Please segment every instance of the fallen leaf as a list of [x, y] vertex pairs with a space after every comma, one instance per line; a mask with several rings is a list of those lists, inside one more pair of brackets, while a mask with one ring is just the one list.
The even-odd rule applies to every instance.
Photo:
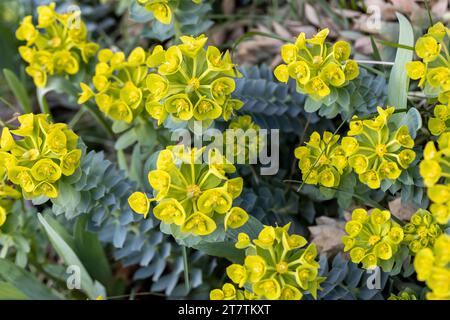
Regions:
[[320, 20], [316, 11], [315, 8], [308, 4], [305, 4], [305, 15], [309, 22], [310, 22], [314, 25], [319, 26], [320, 24]]

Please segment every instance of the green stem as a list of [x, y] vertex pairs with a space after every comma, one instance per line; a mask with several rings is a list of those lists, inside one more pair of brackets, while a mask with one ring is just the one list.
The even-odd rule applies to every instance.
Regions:
[[114, 133], [111, 128], [111, 127], [105, 119], [101, 113], [96, 107], [89, 103], [87, 103], [82, 106], [85, 108], [90, 112], [93, 117], [102, 127], [107, 134], [109, 138], [114, 138]]
[[189, 293], [190, 289], [189, 269], [187, 257], [187, 248], [184, 246], [182, 246], [182, 250], [184, 269], [184, 277], [186, 289], [186, 293]]
[[75, 127], [78, 122], [86, 112], [88, 110], [85, 108], [80, 108], [77, 112], [73, 117], [69, 123], [69, 127], [73, 129]]
[[430, 25], [430, 28], [433, 24], [433, 20], [431, 12], [429, 5], [428, 0], [424, 0], [425, 7], [427, 11]]

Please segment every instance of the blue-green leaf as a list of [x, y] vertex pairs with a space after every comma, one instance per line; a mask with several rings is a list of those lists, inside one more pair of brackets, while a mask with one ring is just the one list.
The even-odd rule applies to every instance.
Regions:
[[0, 300], [28, 300], [28, 296], [26, 295], [20, 290], [15, 287], [9, 283], [8, 282], [0, 281]]
[[[406, 109], [407, 105], [407, 98], [409, 86], [409, 78], [406, 71], [406, 64], [413, 60], [413, 51], [403, 48], [398, 48], [397, 51], [394, 65], [391, 71], [388, 87], [388, 104], [398, 109]], [[414, 36], [413, 29], [409, 21], [401, 14], [397, 12], [397, 17], [399, 21], [399, 37], [398, 44], [414, 47]]]
[[3, 69], [3, 73], [8, 84], [10, 88], [14, 95], [21, 105], [23, 109], [24, 113], [31, 113], [32, 111], [31, 105], [28, 96], [26, 89], [14, 73], [8, 69]]
[[13, 263], [5, 259], [0, 259], [0, 277], [7, 282], [12, 286], [26, 295], [29, 299], [50, 300], [57, 300], [62, 299], [62, 296], [54, 292], [39, 281], [35, 276], [23, 269], [17, 266]]
[[322, 102], [313, 100], [311, 97], [308, 97], [306, 100], [304, 108], [305, 108], [305, 111], [310, 113], [315, 112], [322, 106]]
[[38, 217], [39, 221], [44, 228], [55, 250], [68, 266], [72, 265], [80, 267], [81, 286], [81, 290], [91, 299], [96, 299], [98, 295], [106, 296], [104, 289], [100, 291], [97, 284], [93, 281], [85, 268], [73, 250], [55, 230], [51, 226], [39, 212]]

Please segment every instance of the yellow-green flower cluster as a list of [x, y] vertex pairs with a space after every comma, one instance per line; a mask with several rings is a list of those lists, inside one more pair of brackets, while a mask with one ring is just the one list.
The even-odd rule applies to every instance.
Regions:
[[133, 193], [128, 200], [130, 206], [137, 213], [147, 216], [152, 202], [158, 203], [153, 209], [153, 213], [156, 218], [167, 224], [173, 224], [179, 227], [182, 233], [203, 236], [210, 234], [217, 229], [218, 224], [223, 225], [225, 230], [238, 228], [245, 224], [249, 218], [247, 213], [241, 207], [233, 207], [233, 200], [239, 196], [243, 188], [243, 179], [239, 177], [231, 179], [226, 175], [235, 172], [236, 168], [230, 163], [216, 150], [210, 150], [208, 157], [208, 164], [201, 163], [201, 159], [204, 149], [199, 150], [195, 148], [186, 150], [181, 144], [177, 146], [170, 146], [160, 152], [157, 159], [156, 170], [149, 171], [148, 178], [149, 183], [154, 190], [153, 197], [149, 199], [146, 194], [139, 192]]
[[[175, 5], [177, 5], [178, 1], [168, 0], [136, 0], [138, 4], [144, 7], [149, 11], [153, 13], [154, 17], [160, 22], [164, 24], [170, 24], [172, 20], [173, 10]], [[196, 4], [200, 4], [203, 0], [190, 0]], [[185, 0], [183, 1], [189, 1]]]
[[419, 80], [419, 87], [430, 86], [437, 95], [440, 102], [447, 104], [449, 103], [450, 91], [450, 57], [445, 40], [446, 36], [449, 37], [449, 29], [440, 22], [439, 22], [429, 28], [427, 33], [418, 39], [415, 46], [415, 51], [417, 55], [423, 61], [415, 61], [409, 62], [406, 66], [406, 70], [410, 78], [414, 80]]
[[26, 41], [26, 45], [19, 47], [19, 52], [22, 58], [29, 64], [26, 68], [26, 73], [32, 77], [36, 86], [41, 87], [45, 86], [49, 75], [59, 74], [64, 75], [72, 75], [78, 73], [80, 66], [80, 61], [87, 63], [90, 57], [94, 55], [98, 49], [98, 45], [92, 42], [87, 41], [87, 31], [86, 26], [79, 16], [81, 12], [61, 13], [55, 12], [55, 3], [51, 3], [50, 5], [37, 7], [38, 25], [33, 25], [32, 16], [26, 16], [22, 21], [20, 26], [16, 31], [16, 39]]
[[[0, 172], [5, 172], [9, 181], [16, 185], [21, 187], [24, 197], [28, 199], [44, 196], [55, 198], [58, 194], [57, 184], [61, 177], [72, 175], [79, 166], [82, 151], [77, 149], [78, 137], [66, 124], [60, 123], [53, 124], [48, 122], [47, 115], [43, 114], [36, 115], [32, 114], [27, 114], [17, 117], [21, 125], [13, 131], [5, 127], [2, 132], [0, 147]], [[16, 136], [15, 140], [12, 135]]]
[[81, 104], [94, 97], [97, 105], [101, 111], [114, 120], [123, 121], [127, 123], [132, 123], [135, 118], [143, 111], [145, 102], [149, 94], [149, 86], [153, 85], [152, 79], [148, 74], [148, 69], [146, 62], [148, 55], [142, 47], [136, 47], [126, 58], [123, 52], [114, 52], [109, 49], [103, 49], [98, 52], [98, 61], [92, 81], [95, 91], [93, 91], [87, 84], [80, 83], [82, 91], [77, 103]]
[[435, 242], [433, 248], [425, 248], [421, 250], [415, 255], [414, 266], [417, 273], [417, 279], [420, 281], [425, 281], [431, 292], [428, 292], [426, 296], [429, 300], [450, 300], [450, 236], [446, 234], [442, 234]]
[[402, 228], [392, 220], [390, 212], [386, 210], [375, 209], [369, 214], [365, 209], [359, 208], [352, 211], [352, 219], [346, 223], [345, 228], [347, 235], [342, 238], [344, 246], [344, 252], [350, 251], [350, 257], [353, 263], [357, 264], [362, 263], [364, 269], [372, 269], [381, 265], [382, 261], [388, 261], [394, 258], [404, 238], [404, 233]]
[[436, 239], [442, 232], [441, 228], [432, 214], [428, 210], [419, 209], [416, 213], [412, 215], [409, 223], [403, 226], [404, 236], [404, 240], [408, 245], [411, 252], [415, 254], [420, 250], [427, 247], [432, 247]]
[[210, 300], [256, 300], [257, 296], [248, 290], [236, 288], [236, 285], [232, 283], [225, 283], [222, 287], [221, 289], [213, 289], [210, 293]]
[[342, 140], [342, 148], [348, 152], [354, 153], [349, 157], [348, 162], [350, 166], [359, 176], [359, 180], [373, 189], [380, 188], [382, 179], [388, 179], [395, 180], [400, 176], [402, 169], [406, 169], [414, 161], [416, 154], [412, 149], [414, 146], [414, 141], [411, 137], [408, 131], [408, 127], [404, 125], [393, 131], [388, 127], [388, 120], [394, 111], [393, 107], [385, 109], [378, 107], [378, 116], [372, 119], [361, 120], [354, 116], [349, 125], [350, 129], [347, 134], [348, 136]]
[[429, 141], [424, 148], [424, 160], [421, 161], [419, 166], [421, 175], [427, 188], [427, 192], [429, 199], [433, 202], [430, 206], [429, 209], [436, 219], [439, 224], [446, 224], [450, 219], [450, 132], [447, 132], [440, 135], [437, 141], [439, 149], [436, 149], [435, 143], [433, 141]]
[[240, 109], [243, 105], [242, 101], [230, 97], [235, 88], [234, 77], [240, 76], [231, 60], [229, 52], [222, 53], [216, 46], [209, 46], [206, 50], [204, 47], [207, 41], [206, 36], [202, 35], [196, 38], [185, 36], [180, 37], [182, 44], [172, 46], [165, 50], [160, 46], [156, 46], [147, 60], [147, 66], [153, 70], [148, 77], [147, 84], [149, 94], [145, 104], [147, 112], [161, 124], [169, 114], [176, 120], [181, 121], [196, 120], [210, 122], [220, 117], [227, 121], [234, 115], [234, 111]]
[[450, 105], [445, 105], [439, 104], [434, 107], [434, 117], [430, 117], [428, 123], [428, 127], [432, 135], [438, 136], [443, 133], [449, 131], [450, 125]]
[[339, 185], [341, 176], [348, 165], [347, 158], [351, 153], [349, 148], [347, 148], [347, 152], [338, 144], [339, 136], [327, 131], [325, 131], [322, 139], [317, 131], [310, 136], [310, 140], [306, 142], [306, 146], [300, 146], [295, 149], [295, 156], [299, 161], [298, 165], [302, 173], [302, 178], [305, 183], [316, 185], [318, 184], [327, 187], [335, 187]]
[[[5, 183], [7, 170], [3, 165], [4, 164], [0, 164], [0, 219], [0, 227], [5, 224], [8, 212], [8, 211], [12, 205], [13, 200], [21, 198], [21, 194], [12, 186]], [[2, 163], [1, 159], [0, 163]]]
[[[298, 235], [288, 235], [289, 223], [283, 227], [264, 226], [257, 239], [251, 241], [248, 235], [240, 232], [235, 246], [239, 249], [246, 249], [246, 256], [243, 264], [233, 264], [226, 268], [227, 275], [239, 288], [246, 287], [251, 287], [252, 292], [250, 293], [236, 291], [235, 299], [243, 296], [248, 299], [289, 300], [301, 300], [305, 292], [309, 292], [316, 300], [317, 292], [325, 278], [318, 276], [319, 263], [316, 261], [317, 251], [315, 244], [311, 244], [306, 247], [307, 243], [306, 239]], [[215, 299], [231, 297], [223, 288], [211, 291], [210, 298]], [[230, 291], [233, 286], [229, 284]]]
[[325, 43], [327, 37], [329, 33], [329, 29], [323, 29], [310, 39], [307, 39], [304, 33], [300, 34], [295, 43], [290, 43], [283, 46], [281, 50], [281, 57], [285, 63], [278, 66], [274, 71], [275, 77], [281, 82], [286, 83], [290, 77], [296, 81], [298, 91], [302, 93], [310, 95], [314, 100], [320, 100], [328, 96], [331, 92], [331, 88], [339, 88], [348, 84], [348, 82], [358, 77], [359, 73], [359, 68], [356, 61], [349, 59], [351, 52], [351, 48], [349, 43], [344, 41], [338, 41], [332, 45]]
[[[8, 212], [12, 205], [13, 200], [21, 198], [21, 194], [12, 186], [6, 183], [7, 177], [7, 169], [6, 164], [10, 162], [7, 157], [0, 157], [0, 227], [5, 224]], [[0, 156], [3, 154], [0, 150]]]
[[417, 300], [417, 298], [415, 294], [406, 290], [404, 291], [403, 291], [397, 295], [395, 295], [391, 293], [390, 297], [386, 300]]
[[260, 126], [255, 123], [249, 114], [243, 116], [239, 116], [231, 121], [227, 130], [223, 134], [223, 140], [226, 146], [234, 146], [234, 151], [233, 155], [236, 162], [234, 163], [248, 163], [250, 153], [251, 151], [256, 158], [258, 153], [263, 146], [264, 142], [260, 139], [259, 134]]

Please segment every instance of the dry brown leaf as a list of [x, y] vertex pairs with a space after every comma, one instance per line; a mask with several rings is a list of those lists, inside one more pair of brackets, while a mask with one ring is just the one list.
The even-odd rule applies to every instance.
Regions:
[[222, 9], [224, 14], [232, 14], [235, 10], [236, 5], [235, 0], [223, 0], [222, 3]]
[[442, 17], [446, 12], [447, 14], [449, 10], [448, 5], [449, 5], [448, 0], [439, 0], [433, 5], [431, 11], [438, 17]]
[[346, 18], [354, 18], [358, 17], [362, 14], [361, 12], [347, 9], [339, 9], [333, 8], [333, 10], [335, 13], [340, 15]]
[[354, 44], [355, 50], [366, 55], [369, 55], [373, 53], [373, 50], [370, 38], [371, 37], [365, 36], [357, 39]]
[[396, 9], [404, 13], [409, 14], [416, 10], [420, 9], [420, 6], [413, 0], [391, 0], [391, 1]]
[[307, 37], [311, 37], [317, 32], [317, 28], [309, 25], [304, 25], [299, 22], [289, 22], [287, 25], [287, 26], [295, 38], [302, 32], [304, 32], [305, 33]]
[[389, 202], [389, 209], [392, 214], [398, 218], [404, 221], [409, 221], [412, 215], [416, 212], [417, 208], [410, 204], [402, 204], [401, 202], [401, 198], [399, 197]]
[[292, 36], [292, 35], [285, 27], [280, 24], [276, 22], [273, 22], [273, 27], [276, 34], [282, 37], [289, 38], [293, 37]]
[[315, 8], [308, 4], [305, 4], [305, 15], [308, 21], [312, 23], [313, 25], [318, 26], [320, 25], [320, 20], [317, 13]]

